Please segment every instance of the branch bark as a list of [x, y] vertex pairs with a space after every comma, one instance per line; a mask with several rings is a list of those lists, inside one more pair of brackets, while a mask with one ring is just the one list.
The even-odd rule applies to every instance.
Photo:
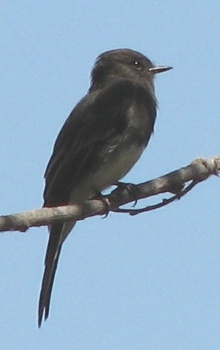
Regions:
[[[120, 185], [108, 195], [105, 196], [101, 199], [93, 199], [85, 201], [83, 204], [76, 204], [51, 208], [43, 208], [15, 214], [0, 216], [0, 232], [9, 231], [16, 231], [25, 232], [28, 228], [49, 225], [56, 222], [64, 220], [82, 220], [88, 217], [99, 215], [104, 215], [110, 211], [119, 212], [126, 212], [132, 215], [151, 210], [153, 210], [168, 204], [174, 200], [180, 198], [193, 188], [196, 184], [205, 180], [212, 175], [219, 175], [220, 171], [220, 156], [204, 159], [197, 159], [187, 166], [171, 172], [163, 176], [137, 185], [130, 185], [130, 190], [128, 190], [128, 186]], [[167, 192], [176, 194], [172, 197], [164, 200], [158, 204], [140, 209], [120, 209], [119, 206], [141, 199]], [[191, 182], [186, 188], [185, 186], [190, 180]]]

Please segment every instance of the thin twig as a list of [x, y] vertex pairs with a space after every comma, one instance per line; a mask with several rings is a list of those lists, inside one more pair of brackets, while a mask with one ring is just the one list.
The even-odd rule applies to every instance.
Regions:
[[175, 201], [176, 200], [178, 200], [188, 193], [194, 186], [200, 182], [197, 181], [193, 181], [182, 190], [175, 195], [169, 198], [164, 198], [162, 201], [162, 202], [152, 205], [137, 209], [123, 209], [119, 208], [112, 211], [119, 213], [127, 213], [132, 216], [134, 216], [141, 213], [146, 212], [157, 209], [161, 208]]

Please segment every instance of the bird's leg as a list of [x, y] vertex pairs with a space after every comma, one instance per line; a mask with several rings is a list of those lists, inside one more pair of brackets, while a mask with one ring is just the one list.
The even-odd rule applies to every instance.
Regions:
[[110, 207], [110, 203], [108, 199], [99, 191], [97, 191], [99, 190], [95, 191], [95, 195], [91, 198], [93, 199], [97, 199], [102, 201], [105, 206], [106, 210], [106, 213], [103, 218], [105, 218], [109, 215]]

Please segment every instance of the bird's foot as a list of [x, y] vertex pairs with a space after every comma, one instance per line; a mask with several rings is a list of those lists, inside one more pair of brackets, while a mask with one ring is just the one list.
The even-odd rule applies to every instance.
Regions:
[[108, 199], [108, 198], [105, 197], [101, 192], [97, 191], [96, 192], [96, 193], [94, 197], [93, 198], [93, 199], [97, 199], [102, 201], [105, 206], [105, 212], [107, 213], [105, 213], [103, 218], [105, 218], [109, 215], [110, 207], [110, 203]]
[[128, 183], [118, 182], [114, 184], [116, 186], [121, 190], [128, 192], [128, 194], [132, 195], [134, 198], [134, 202], [133, 207], [137, 204], [139, 192], [140, 192], [136, 185], [131, 183]]

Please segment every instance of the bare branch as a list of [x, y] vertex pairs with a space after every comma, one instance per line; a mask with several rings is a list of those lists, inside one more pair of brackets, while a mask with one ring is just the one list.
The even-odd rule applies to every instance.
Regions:
[[[145, 182], [138, 185], [131, 185], [136, 190], [130, 190], [125, 186], [119, 186], [103, 199], [93, 199], [85, 201], [83, 204], [77, 204], [52, 208], [45, 208], [9, 215], [0, 216], [0, 232], [7, 231], [16, 231], [25, 232], [29, 227], [44, 226], [56, 222], [64, 220], [82, 220], [88, 217], [106, 214], [106, 211], [127, 212], [133, 215], [158, 208], [168, 204], [180, 198], [193, 188], [196, 184], [205, 180], [211, 175], [219, 175], [220, 169], [220, 156], [207, 159], [197, 159], [187, 166], [150, 181]], [[175, 193], [173, 197], [164, 200], [160, 203], [153, 206], [146, 207], [142, 209], [132, 210], [119, 209], [120, 206], [141, 199], [160, 194], [166, 192]], [[191, 182], [186, 188], [185, 184], [191, 180]], [[106, 210], [106, 203], [108, 203], [108, 210]]]
[[171, 197], [167, 199], [164, 199], [160, 202], [156, 204], [144, 207], [145, 208], [137, 209], [123, 209], [119, 208], [112, 211], [119, 213], [127, 213], [133, 216], [144, 212], [150, 211], [161, 208], [175, 201], [176, 200], [181, 198], [189, 192], [195, 185], [199, 183], [198, 181], [191, 181], [190, 184], [185, 187], [178, 192], [178, 193]]

